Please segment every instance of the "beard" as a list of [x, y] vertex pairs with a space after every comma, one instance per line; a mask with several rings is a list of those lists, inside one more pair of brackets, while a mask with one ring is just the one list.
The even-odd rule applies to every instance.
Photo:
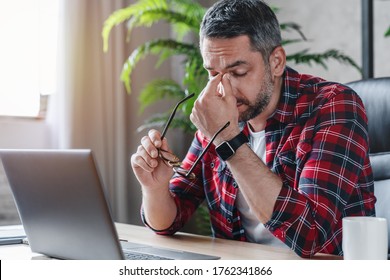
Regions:
[[247, 109], [239, 115], [239, 122], [246, 122], [256, 117], [264, 111], [268, 105], [269, 105], [274, 88], [271, 77], [271, 73], [269, 69], [266, 69], [264, 78], [259, 88], [258, 93], [254, 102], [250, 102], [247, 98], [237, 98], [237, 102], [244, 104], [242, 105], [247, 105]]

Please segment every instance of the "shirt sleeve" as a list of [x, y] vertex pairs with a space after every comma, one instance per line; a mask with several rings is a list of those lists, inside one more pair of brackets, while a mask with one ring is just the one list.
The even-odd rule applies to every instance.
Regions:
[[[348, 207], [355, 207], [358, 215], [370, 215], [370, 211], [365, 212], [367, 208], [366, 205], [371, 205], [368, 209], [373, 209], [374, 203], [370, 181], [373, 178], [360, 178], [366, 174], [371, 174], [371, 169], [368, 158], [368, 144], [367, 121], [364, 108], [359, 97], [355, 94], [338, 93], [318, 108], [314, 118], [315, 122], [311, 128], [307, 126], [307, 131], [311, 130], [310, 141], [303, 139], [303, 143], [297, 149], [297, 160], [302, 162], [297, 164], [297, 176], [295, 187], [285, 183], [277, 199], [271, 219], [266, 223], [266, 227], [277, 237], [289, 246], [299, 255], [303, 257], [309, 257], [320, 251], [326, 253], [341, 252], [341, 220]], [[353, 200], [355, 205], [350, 204]]]

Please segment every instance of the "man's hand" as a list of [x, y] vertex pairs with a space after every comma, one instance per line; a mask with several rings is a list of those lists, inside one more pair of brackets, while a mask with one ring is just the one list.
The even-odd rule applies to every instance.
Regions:
[[137, 152], [131, 156], [131, 165], [135, 175], [145, 190], [153, 190], [155, 191], [160, 190], [165, 187], [167, 191], [169, 181], [173, 174], [173, 170], [159, 157], [159, 149], [161, 148], [168, 151], [169, 149], [166, 139], [161, 140], [161, 135], [159, 131], [155, 130], [151, 130], [148, 134], [141, 139], [141, 143], [138, 147]]
[[206, 137], [210, 138], [225, 124], [230, 120], [230, 126], [220, 134], [215, 141], [216, 145], [223, 141], [232, 138], [240, 132], [238, 125], [239, 112], [238, 111], [236, 98], [233, 93], [228, 74], [223, 75], [219, 74], [211, 79], [199, 96], [194, 105], [190, 118], [194, 124]]

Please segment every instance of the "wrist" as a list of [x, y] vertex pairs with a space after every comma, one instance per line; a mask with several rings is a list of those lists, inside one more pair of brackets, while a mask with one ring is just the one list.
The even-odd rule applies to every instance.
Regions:
[[142, 192], [142, 196], [145, 201], [145, 199], [148, 200], [159, 199], [167, 197], [171, 197], [171, 192], [170, 192], [168, 187], [163, 186], [153, 187], [142, 186], [141, 188]]
[[238, 128], [234, 128], [230, 129], [228, 128], [221, 132], [218, 136], [214, 141], [215, 146], [217, 146], [224, 142], [229, 141], [239, 134], [241, 132], [239, 128], [237, 127]]
[[220, 144], [216, 146], [216, 151], [218, 155], [222, 160], [226, 161], [235, 155], [236, 151], [244, 144], [249, 142], [249, 141], [248, 137], [242, 132], [240, 132], [230, 139], [226, 141], [221, 142]]

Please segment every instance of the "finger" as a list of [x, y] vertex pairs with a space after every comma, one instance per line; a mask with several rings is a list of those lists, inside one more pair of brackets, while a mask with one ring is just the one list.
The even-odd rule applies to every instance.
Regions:
[[140, 145], [137, 150], [137, 154], [144, 160], [147, 165], [153, 168], [157, 166], [158, 164], [158, 157], [154, 158], [149, 155], [142, 145]]
[[192, 113], [194, 113], [194, 109], [198, 108], [201, 112], [204, 108], [208, 108], [208, 102], [214, 102], [212, 101], [216, 96], [220, 97], [222, 93], [219, 93], [221, 82], [222, 75], [218, 74], [217, 76], [211, 78], [210, 80], [197, 99], [194, 104]]
[[230, 80], [230, 75], [228, 74], [224, 74], [221, 80], [222, 89], [223, 87], [222, 93], [223, 97], [227, 97], [234, 96], [233, 93], [232, 86]]
[[134, 171], [136, 175], [138, 175], [137, 174], [136, 170], [140, 170], [141, 169], [149, 173], [153, 172], [154, 168], [153, 168], [149, 166], [144, 162], [142, 158], [135, 154], [131, 157], [131, 164]]
[[139, 146], [136, 153], [131, 156], [131, 164], [133, 168], [133, 169], [140, 168], [148, 172], [153, 172], [154, 169], [157, 165], [158, 164], [156, 159], [153, 159], [148, 156], [146, 152], [143, 148], [142, 146]]
[[[151, 158], [157, 158], [158, 156], [158, 150], [152, 141], [152, 139], [148, 136], [144, 136], [141, 140], [141, 144], [143, 148], [146, 152]], [[161, 142], [160, 139], [159, 141]]]
[[148, 135], [151, 141], [156, 148], [160, 148], [162, 143], [161, 142], [161, 133], [157, 130], [153, 129], [148, 132]]
[[219, 90], [219, 85], [221, 81], [222, 76], [221, 74], [216, 75], [216, 76], [211, 78], [204, 89], [200, 95], [200, 96], [215, 95], [220, 95]]
[[222, 83], [221, 81], [218, 85], [217, 90], [218, 94], [221, 96], [225, 95], [224, 94], [224, 88]]

